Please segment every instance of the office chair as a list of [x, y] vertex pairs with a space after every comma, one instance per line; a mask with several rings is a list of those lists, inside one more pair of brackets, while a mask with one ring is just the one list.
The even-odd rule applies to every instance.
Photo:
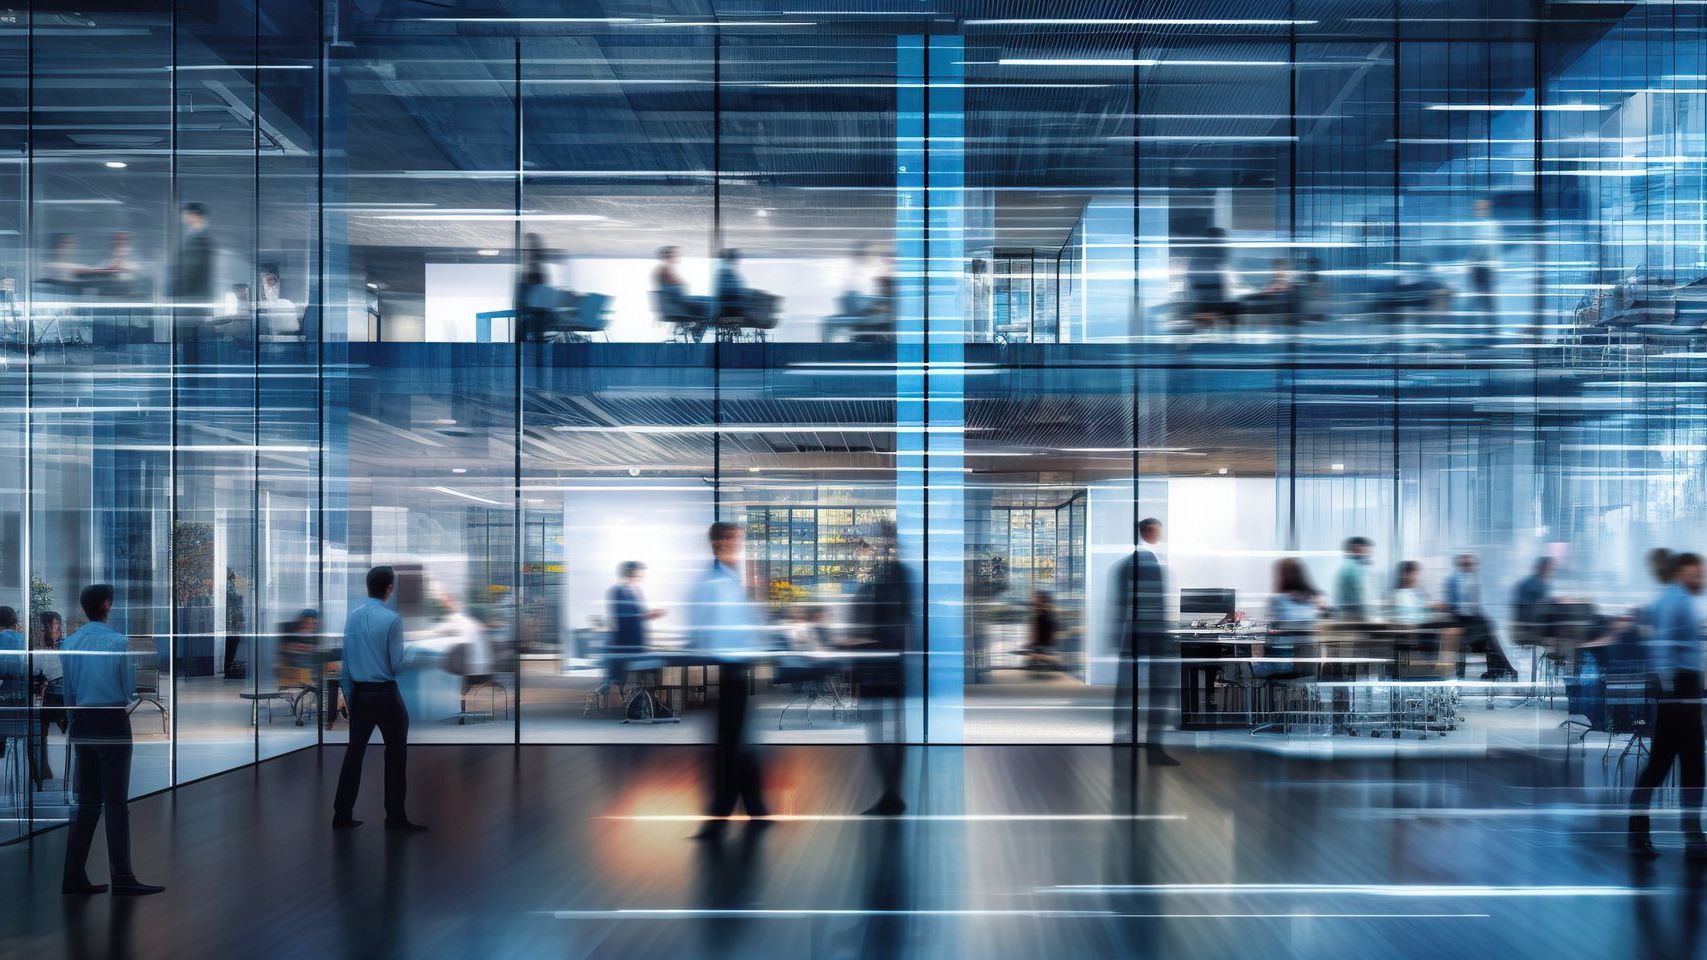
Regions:
[[559, 343], [588, 342], [590, 334], [603, 332], [609, 325], [608, 308], [611, 297], [595, 293], [577, 294], [542, 284], [534, 284], [525, 288], [522, 295], [522, 316], [526, 325], [540, 342], [554, 341]]
[[158, 664], [153, 660], [153, 652], [149, 651], [148, 656], [135, 668], [136, 684], [135, 691], [137, 698], [126, 710], [127, 716], [144, 703], [148, 703], [160, 711], [163, 735], [168, 732], [168, 710], [161, 699]]
[[[469, 658], [473, 645], [469, 643], [458, 643], [451, 646], [446, 653], [446, 670], [464, 681], [460, 696], [458, 713], [444, 719], [454, 720], [460, 725], [470, 720], [478, 721], [490, 721], [496, 719], [498, 699], [502, 695], [505, 719], [509, 717], [509, 704], [508, 691], [492, 673], [470, 674]], [[484, 688], [489, 698], [489, 709], [486, 713], [468, 712], [466, 702], [469, 694]]]
[[707, 298], [687, 297], [671, 291], [656, 289], [650, 292], [651, 305], [659, 321], [673, 326], [672, 342], [694, 343], [699, 342], [708, 326], [710, 304]]

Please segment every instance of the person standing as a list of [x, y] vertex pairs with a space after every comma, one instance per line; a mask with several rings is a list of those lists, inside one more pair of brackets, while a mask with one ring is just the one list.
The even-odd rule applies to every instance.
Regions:
[[1704, 586], [1703, 559], [1697, 554], [1684, 552], [1671, 560], [1671, 579], [1651, 608], [1652, 631], [1645, 643], [1649, 691], [1658, 704], [1650, 755], [1631, 795], [1627, 845], [1632, 856], [1650, 859], [1660, 855], [1651, 840], [1649, 810], [1654, 790], [1663, 783], [1673, 765], [1677, 766], [1689, 860], [1707, 860], [1707, 834], [1703, 834], [1701, 812], [1703, 788], [1707, 783], [1707, 740], [1703, 733], [1701, 621], [1694, 605]]
[[1166, 572], [1157, 551], [1163, 532], [1163, 523], [1154, 517], [1142, 519], [1138, 525], [1139, 545], [1116, 569], [1115, 588], [1120, 659], [1116, 688], [1116, 743], [1130, 743], [1136, 730], [1140, 665], [1144, 673], [1145, 726], [1143, 743], [1149, 765], [1170, 766], [1179, 763], [1165, 751], [1164, 736], [1167, 725], [1168, 665], [1175, 654], [1169, 647], [1166, 623]]
[[757, 823], [769, 815], [762, 793], [762, 772], [756, 751], [747, 741], [749, 681], [748, 653], [756, 648], [762, 621], [748, 598], [742, 559], [744, 532], [739, 524], [721, 521], [711, 524], [708, 534], [714, 561], [696, 586], [691, 599], [690, 641], [694, 649], [719, 667], [719, 691], [712, 763], [713, 787], [707, 822], [694, 839], [720, 840], [738, 800]]
[[346, 620], [341, 680], [350, 718], [350, 731], [334, 802], [333, 829], [353, 828], [362, 824], [353, 817], [367, 744], [377, 726], [385, 744], [384, 787], [387, 830], [422, 832], [427, 827], [411, 822], [406, 813], [406, 776], [409, 715], [396, 683], [404, 658], [402, 618], [386, 604], [395, 590], [395, 572], [389, 565], [370, 568], [366, 576], [367, 601], [351, 611]]
[[898, 560], [897, 530], [892, 522], [882, 522], [872, 536], [861, 536], [855, 546], [859, 557], [869, 564], [865, 578], [855, 596], [853, 612], [858, 648], [868, 656], [857, 663], [862, 707], [866, 712], [869, 749], [880, 779], [882, 792], [877, 802], [863, 812], [867, 816], [898, 816], [907, 810], [902, 796], [906, 737], [903, 708], [906, 685], [905, 657], [913, 642], [913, 591], [911, 574]]
[[1335, 615], [1340, 619], [1354, 621], [1369, 619], [1372, 613], [1367, 582], [1367, 570], [1372, 558], [1373, 542], [1366, 537], [1354, 536], [1344, 541], [1343, 550], [1345, 558], [1335, 576], [1333, 603]]
[[19, 706], [28, 707], [28, 697], [21, 694], [27, 689], [28, 657], [25, 639], [19, 628], [19, 618], [15, 608], [8, 606], [0, 606], [0, 702], [11, 699], [15, 693], [20, 697]]
[[127, 706], [137, 685], [126, 638], [106, 625], [114, 600], [114, 589], [105, 583], [84, 587], [79, 602], [89, 622], [61, 644], [66, 705], [71, 711], [70, 738], [75, 750], [75, 784], [76, 808], [68, 833], [62, 885], [64, 895], [88, 895], [107, 891], [108, 885], [91, 883], [85, 870], [97, 822], [105, 811], [108, 854], [113, 895], [145, 895], [163, 892], [164, 887], [140, 882], [132, 869], [128, 812], [128, 795], [133, 746]]
[[611, 632], [606, 654], [606, 679], [599, 691], [601, 701], [613, 685], [617, 690], [619, 703], [623, 702], [629, 658], [648, 649], [648, 625], [650, 621], [664, 616], [665, 611], [649, 609], [639, 587], [645, 575], [646, 565], [639, 561], [624, 561], [617, 569], [618, 581], [607, 592], [607, 609]]
[[47, 748], [49, 724], [57, 725], [62, 734], [68, 729], [64, 695], [65, 686], [62, 664], [58, 652], [64, 637], [64, 623], [61, 615], [53, 610], [40, 613], [41, 632], [37, 634], [31, 659], [35, 674], [33, 680], [42, 704], [32, 725], [35, 744], [33, 774], [38, 790], [46, 782], [54, 778]]

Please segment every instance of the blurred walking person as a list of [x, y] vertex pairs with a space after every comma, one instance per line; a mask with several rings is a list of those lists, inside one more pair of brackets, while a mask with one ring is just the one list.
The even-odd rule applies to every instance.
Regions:
[[885, 521], [870, 535], [861, 537], [857, 545], [858, 555], [869, 567], [854, 601], [855, 639], [866, 656], [857, 663], [862, 705], [867, 717], [867, 736], [871, 754], [883, 791], [876, 803], [863, 812], [868, 816], [896, 816], [906, 811], [902, 793], [905, 764], [904, 706], [906, 691], [906, 655], [913, 645], [913, 589], [910, 572], [899, 562], [896, 527]]
[[769, 813], [762, 795], [762, 771], [758, 755], [747, 739], [750, 657], [757, 648], [762, 622], [748, 595], [743, 562], [744, 529], [738, 524], [720, 521], [710, 525], [708, 536], [714, 560], [694, 589], [690, 605], [690, 641], [694, 649], [720, 668], [715, 741], [712, 756], [713, 789], [707, 820], [694, 839], [720, 840], [738, 801], [758, 826]]

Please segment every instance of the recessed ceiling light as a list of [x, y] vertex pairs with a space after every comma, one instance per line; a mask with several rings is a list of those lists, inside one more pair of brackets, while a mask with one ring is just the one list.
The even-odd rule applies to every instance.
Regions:
[[1346, 466], [1342, 463], [1332, 463], [1330, 467], [1331, 470], [1337, 472], [1343, 472]]
[[1225, 475], [1229, 473], [1228, 468], [1224, 467], [1218, 469], [1218, 473], [1221, 475]]
[[128, 164], [124, 161], [112, 160], [104, 162], [104, 166], [109, 169], [119, 170], [127, 168]]
[[484, 257], [495, 257], [499, 256], [501, 252], [499, 249], [491, 248], [482, 248], [477, 251], [478, 255]]
[[770, 211], [767, 209], [758, 209], [755, 213], [756, 216], [760, 218], [768, 218]]
[[451, 472], [454, 474], [466, 474], [468, 469], [459, 467], [457, 468], [452, 468]]
[[370, 290], [378, 290], [378, 286], [377, 283], [371, 282], [366, 282], [366, 288]]

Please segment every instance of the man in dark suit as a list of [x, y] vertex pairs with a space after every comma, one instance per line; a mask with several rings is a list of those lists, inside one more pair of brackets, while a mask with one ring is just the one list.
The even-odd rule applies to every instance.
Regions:
[[184, 345], [185, 361], [193, 363], [200, 361], [200, 346], [205, 334], [206, 321], [212, 312], [211, 304], [214, 299], [216, 250], [208, 230], [208, 208], [200, 202], [193, 201], [184, 203], [181, 209], [181, 231], [178, 250], [173, 263], [169, 293], [174, 308], [179, 341]]
[[855, 649], [866, 655], [858, 664], [859, 692], [868, 716], [867, 733], [869, 745], [883, 787], [878, 801], [864, 813], [869, 816], [897, 816], [907, 810], [902, 796], [906, 735], [903, 719], [906, 670], [905, 657], [912, 644], [914, 614], [912, 581], [909, 572], [897, 559], [897, 533], [893, 523], [883, 523], [871, 534], [861, 537], [858, 547], [861, 558], [869, 563], [868, 573], [854, 600], [852, 615], [855, 626]]
[[1166, 585], [1164, 568], [1154, 548], [1160, 541], [1164, 525], [1156, 518], [1147, 518], [1139, 521], [1139, 547], [1117, 567], [1115, 575], [1115, 638], [1119, 650], [1114, 737], [1115, 743], [1131, 743], [1136, 732], [1138, 676], [1140, 663], [1146, 664], [1144, 745], [1150, 765], [1174, 765], [1178, 763], [1166, 752], [1161, 738], [1168, 724], [1165, 698], [1169, 688], [1164, 660], [1170, 656], [1166, 623]]

